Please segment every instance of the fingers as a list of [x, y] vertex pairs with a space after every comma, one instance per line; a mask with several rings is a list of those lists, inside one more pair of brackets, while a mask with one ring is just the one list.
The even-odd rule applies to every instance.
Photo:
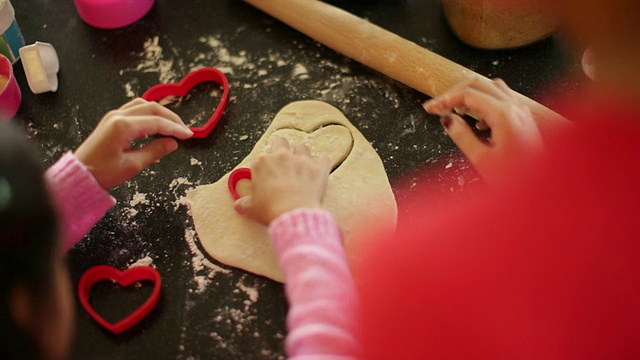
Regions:
[[135, 98], [135, 99], [128, 102], [123, 105], [118, 109], [121, 110], [125, 110], [134, 106], [135, 106], [148, 103], [149, 102], [141, 98]]
[[427, 101], [424, 105], [425, 110], [430, 113], [441, 115], [454, 111], [460, 114], [470, 114], [477, 118], [477, 110], [461, 104], [454, 106], [450, 106], [446, 101], [453, 94], [458, 94], [468, 89], [473, 89], [488, 96], [492, 97], [498, 100], [514, 100], [513, 92], [502, 79], [489, 80], [489, 79], [478, 76], [466, 81], [462, 82], [452, 87], [444, 94], [431, 100]]
[[451, 114], [443, 117], [441, 120], [442, 125], [449, 136], [460, 149], [474, 165], [482, 152], [486, 151], [488, 145], [475, 135], [475, 134], [465, 121], [461, 117]]
[[248, 215], [251, 211], [253, 202], [253, 198], [251, 196], [247, 196], [239, 199], [235, 201], [233, 207], [236, 212], [241, 215], [244, 216]]
[[182, 140], [188, 139], [193, 136], [193, 132], [187, 128], [160, 116], [136, 116], [120, 120], [120, 125], [124, 130], [126, 132], [125, 137], [126, 142], [129, 143], [137, 139], [145, 138], [152, 135], [159, 135], [175, 137]]
[[475, 114], [488, 124], [492, 128], [495, 115], [501, 113], [501, 104], [499, 100], [492, 96], [473, 88], [468, 87], [466, 88], [452, 91], [435, 100], [434, 104], [425, 104], [425, 109], [429, 112], [439, 114], [445, 114], [453, 112], [454, 108], [465, 107]]
[[325, 156], [320, 156], [317, 160], [318, 165], [324, 170], [323, 175], [324, 175], [328, 176], [331, 172], [332, 168], [332, 163], [329, 157]]
[[179, 115], [178, 115], [172, 111], [156, 102], [148, 102], [142, 99], [136, 99], [126, 104], [120, 108], [126, 115], [133, 116], [140, 116], [151, 115], [163, 117], [173, 122], [182, 126], [186, 127]]
[[178, 145], [174, 139], [168, 138], [163, 138], [151, 142], [140, 148], [129, 152], [126, 155], [133, 164], [135, 164], [135, 171], [136, 175], [140, 171], [169, 154], [177, 149]]
[[510, 99], [516, 99], [516, 97], [513, 90], [507, 85], [505, 81], [499, 78], [493, 80], [493, 82], [498, 89], [500, 89], [505, 96]]
[[486, 122], [482, 121], [477, 121], [475, 125], [478, 130], [485, 130], [489, 129], [489, 127]]
[[306, 157], [311, 157], [311, 152], [309, 148], [305, 145], [301, 144], [296, 144], [294, 148], [294, 154], [299, 155]]
[[284, 138], [283, 137], [275, 136], [272, 141], [271, 148], [271, 153], [275, 153], [276, 151], [280, 150], [288, 152], [290, 151], [290, 145], [288, 141]]

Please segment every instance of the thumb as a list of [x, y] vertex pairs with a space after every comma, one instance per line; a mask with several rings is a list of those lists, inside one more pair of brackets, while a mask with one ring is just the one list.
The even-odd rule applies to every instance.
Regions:
[[235, 201], [233, 207], [236, 212], [243, 216], [247, 216], [252, 210], [253, 204], [253, 200], [252, 196], [245, 196]]
[[130, 152], [130, 155], [139, 167], [140, 171], [163, 157], [176, 150], [178, 146], [177, 142], [171, 138], [163, 138], [153, 141], [138, 149]]
[[449, 114], [442, 117], [441, 120], [442, 125], [447, 133], [453, 141], [474, 165], [482, 152], [485, 151], [488, 145], [476, 135], [466, 122], [460, 116], [453, 114]]

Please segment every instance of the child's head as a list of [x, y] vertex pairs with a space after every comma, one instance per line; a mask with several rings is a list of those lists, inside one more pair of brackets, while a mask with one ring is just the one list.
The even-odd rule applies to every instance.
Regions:
[[0, 306], [0, 359], [28, 359], [35, 358], [60, 359], [66, 357], [72, 328], [72, 312], [68, 279], [63, 262], [57, 251], [57, 218], [44, 181], [44, 168], [37, 155], [28, 145], [23, 134], [9, 125], [0, 123], [0, 291], [3, 300]]

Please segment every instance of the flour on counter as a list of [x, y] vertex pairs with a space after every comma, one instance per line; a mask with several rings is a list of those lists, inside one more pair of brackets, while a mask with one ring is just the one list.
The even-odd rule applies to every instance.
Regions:
[[139, 213], [138, 210], [137, 210], [133, 208], [125, 208], [124, 210], [124, 214], [128, 216], [127, 217], [131, 218], [136, 216]]
[[303, 79], [307, 79], [309, 78], [308, 71], [302, 64], [296, 64], [292, 72], [292, 78]]
[[212, 278], [214, 276], [219, 273], [225, 274], [229, 274], [231, 270], [223, 268], [219, 266], [214, 264], [206, 258], [198, 248], [196, 242], [196, 230], [187, 228], [185, 230], [185, 239], [192, 254], [192, 263], [194, 274], [196, 274], [202, 271], [209, 271], [208, 277]]
[[[188, 208], [189, 202], [187, 197], [183, 195], [181, 196], [176, 198], [176, 200], [171, 203], [174, 205], [174, 211], [175, 211], [182, 206], [187, 207], [188, 210]], [[190, 216], [190, 210], [189, 208], [188, 213]]]
[[146, 199], [147, 194], [143, 193], [138, 193], [134, 194], [133, 198], [129, 203], [131, 207], [134, 207], [140, 204], [144, 205], [148, 205], [150, 202]]
[[226, 348], [227, 348], [228, 344], [226, 343], [222, 337], [215, 332], [213, 332], [209, 334], [210, 337], [217, 342], [217, 346], [223, 349]]
[[200, 294], [204, 292], [211, 281], [208, 277], [200, 275], [201, 276], [196, 276], [194, 277], [194, 281], [196, 284], [196, 288], [195, 292], [196, 294]]
[[136, 96], [137, 95], [133, 92], [131, 83], [126, 83], [125, 86], [125, 92], [127, 97], [131, 99], [135, 98]]
[[169, 188], [172, 189], [178, 186], [183, 185], [194, 185], [189, 180], [183, 177], [179, 177], [175, 179], [169, 184]]
[[242, 290], [248, 297], [252, 303], [254, 303], [258, 300], [259, 296], [259, 292], [258, 292], [257, 288], [249, 287], [240, 282], [239, 281], [236, 285], [238, 289]]
[[130, 265], [129, 264], [129, 268], [135, 267], [138, 266], [153, 266], [153, 259], [148, 255], [138, 260]]

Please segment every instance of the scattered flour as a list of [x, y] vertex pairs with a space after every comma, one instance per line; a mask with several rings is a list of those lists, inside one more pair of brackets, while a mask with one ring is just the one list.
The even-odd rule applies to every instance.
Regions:
[[[246, 52], [242, 51], [237, 54], [239, 55], [232, 55], [228, 49], [224, 47], [221, 41], [214, 36], [209, 35], [198, 38], [200, 42], [208, 45], [214, 53], [217, 59], [218, 64], [214, 64], [217, 68], [224, 73], [230, 74], [234, 74], [234, 67], [246, 67], [250, 68], [256, 66], [253, 64], [249, 64], [246, 56]], [[203, 54], [196, 57], [196, 61], [207, 59], [207, 55]]]
[[226, 343], [222, 337], [215, 332], [213, 332], [209, 334], [209, 335], [212, 339], [216, 341], [218, 345], [217, 346], [223, 349], [227, 348], [228, 344]]
[[183, 177], [179, 177], [175, 179], [169, 184], [169, 188], [172, 189], [178, 186], [183, 185], [194, 185], [189, 180]]
[[[171, 203], [174, 205], [174, 211], [176, 211], [180, 206], [184, 206], [188, 208], [189, 204], [188, 198], [185, 196], [181, 195], [180, 197], [176, 198], [176, 200]], [[188, 210], [189, 215], [190, 214], [190, 210]]]
[[195, 276], [194, 278], [194, 282], [195, 282], [197, 287], [195, 291], [196, 294], [200, 294], [204, 292], [210, 283], [211, 281], [208, 277], [200, 275], [201, 276]]
[[192, 157], [190, 160], [190, 165], [195, 166], [195, 165], [203, 167], [202, 166], [202, 162], [197, 159]]
[[125, 208], [124, 211], [126, 215], [130, 218], [134, 217], [139, 213], [138, 210], [137, 210], [133, 208]]
[[136, 68], [132, 69], [135, 71], [139, 71], [145, 73], [157, 73], [159, 78], [159, 83], [165, 83], [173, 81], [177, 79], [177, 75], [173, 68], [174, 63], [173, 60], [164, 58], [163, 49], [159, 44], [159, 36], [155, 36], [148, 39], [144, 44], [144, 51], [141, 55], [142, 59]]
[[134, 194], [133, 198], [129, 203], [131, 207], [134, 207], [138, 205], [138, 204], [147, 205], [149, 204], [149, 200], [147, 200], [146, 195], [145, 193], [138, 193]]
[[136, 97], [136, 95], [132, 89], [132, 87], [131, 83], [126, 83], [125, 86], [125, 91], [127, 98], [128, 98], [132, 99]]
[[202, 271], [209, 271], [208, 277], [211, 278], [219, 273], [225, 274], [229, 274], [231, 270], [223, 268], [219, 266], [214, 264], [206, 258], [198, 248], [196, 244], [196, 230], [187, 228], [185, 230], [185, 239], [193, 256], [192, 259], [192, 264], [194, 271], [194, 275]]
[[302, 64], [296, 64], [292, 72], [292, 78], [303, 79], [307, 79], [309, 78], [308, 71]]
[[238, 289], [239, 289], [246, 293], [250, 300], [254, 303], [258, 300], [259, 296], [259, 292], [258, 292], [257, 288], [248, 287], [243, 284], [239, 281], [236, 285]]
[[163, 98], [158, 101], [159, 104], [165, 106], [172, 104], [177, 101], [179, 102], [183, 99], [175, 96], [169, 96], [164, 98]]
[[385, 57], [391, 64], [394, 63], [397, 58], [397, 54], [395, 52], [391, 52], [387, 54], [386, 53]]
[[142, 266], [152, 266], [153, 264], [153, 259], [147, 255], [147, 256], [138, 260], [129, 266], [131, 269], [131, 267]]

